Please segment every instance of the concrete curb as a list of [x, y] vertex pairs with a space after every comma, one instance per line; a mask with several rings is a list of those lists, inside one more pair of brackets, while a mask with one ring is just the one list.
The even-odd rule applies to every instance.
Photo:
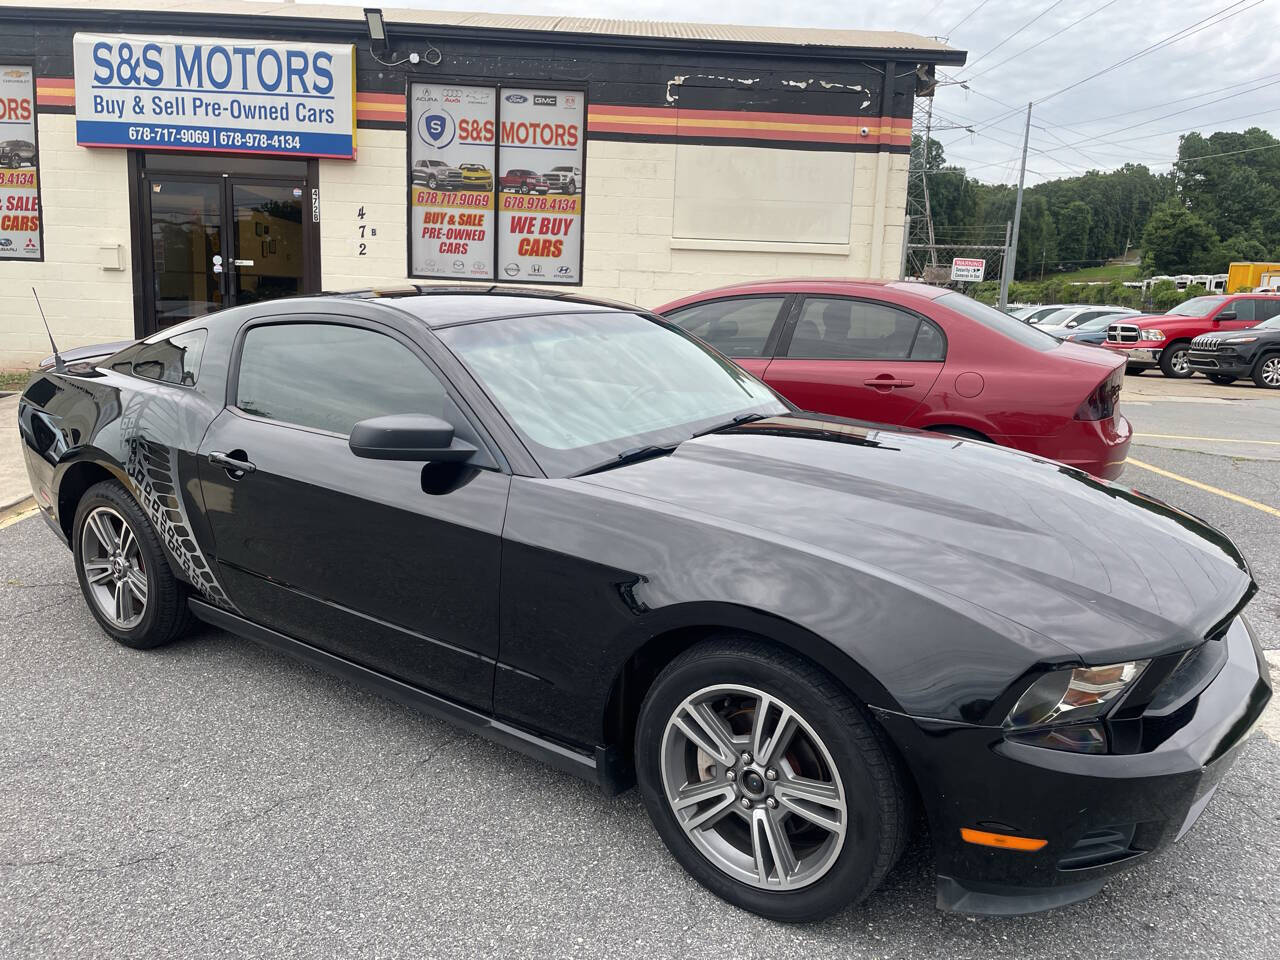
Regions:
[[8, 526], [9, 524], [34, 513], [37, 508], [33, 497], [28, 496], [0, 507], [0, 527]]

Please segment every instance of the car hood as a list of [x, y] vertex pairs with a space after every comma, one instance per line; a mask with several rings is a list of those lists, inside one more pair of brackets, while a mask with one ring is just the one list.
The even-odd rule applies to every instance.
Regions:
[[956, 608], [972, 603], [1068, 648], [1089, 663], [1144, 657], [1190, 647], [1236, 612], [1254, 590], [1247, 564], [1228, 538], [1204, 523], [1153, 498], [1056, 463], [992, 445], [926, 433], [895, 430], [813, 414], [767, 419], [685, 442], [671, 455], [583, 477], [581, 481], [661, 502], [682, 513], [713, 519], [887, 578]]

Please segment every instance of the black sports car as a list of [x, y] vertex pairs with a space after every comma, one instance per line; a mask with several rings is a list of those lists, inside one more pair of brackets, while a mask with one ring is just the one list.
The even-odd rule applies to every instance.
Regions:
[[893, 866], [921, 805], [935, 846], [940, 906], [974, 912], [1025, 912], [1071, 902], [1097, 891], [1107, 876], [1177, 839], [1204, 808], [1271, 695], [1264, 659], [1241, 611], [1255, 590], [1247, 565], [1227, 538], [1193, 518], [1136, 492], [1045, 460], [986, 444], [798, 412], [755, 379], [689, 335], [640, 310], [559, 293], [411, 289], [248, 305], [189, 321], [107, 357], [39, 372], [19, 404], [24, 451], [36, 498], [51, 528], [70, 545], [85, 600], [105, 631], [128, 647], [153, 647], [178, 637], [192, 616], [301, 657], [616, 790], [636, 780], [657, 830], [679, 862], [717, 895], [770, 918], [817, 919], [869, 894]]

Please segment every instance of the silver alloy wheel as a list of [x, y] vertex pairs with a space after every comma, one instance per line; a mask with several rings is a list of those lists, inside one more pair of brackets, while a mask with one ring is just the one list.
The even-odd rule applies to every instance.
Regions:
[[1176, 351], [1170, 361], [1170, 367], [1176, 374], [1181, 375], [1186, 373], [1190, 370], [1189, 359], [1189, 352], [1185, 349], [1181, 349]]
[[132, 629], [140, 622], [146, 610], [148, 581], [145, 563], [137, 537], [125, 519], [111, 507], [102, 506], [94, 509], [85, 520], [81, 535], [81, 561], [89, 593], [100, 612], [116, 627], [123, 630]]
[[763, 691], [734, 683], [702, 688], [683, 701], [671, 715], [663, 735], [660, 761], [664, 792], [679, 825], [702, 854], [722, 872], [746, 884], [771, 890], [793, 890], [815, 883], [831, 869], [844, 845], [848, 819], [844, 787], [830, 752], [809, 723], [785, 702]]
[[1280, 356], [1275, 356], [1266, 359], [1263, 363], [1261, 370], [1261, 378], [1268, 386], [1275, 387], [1280, 387]]

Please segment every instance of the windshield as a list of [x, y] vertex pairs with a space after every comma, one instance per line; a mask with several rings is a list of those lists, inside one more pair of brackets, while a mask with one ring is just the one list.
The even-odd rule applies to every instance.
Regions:
[[1058, 325], [1067, 321], [1079, 311], [1074, 308], [1063, 308], [1055, 311], [1041, 318], [1038, 325], [1042, 327], [1048, 327]]
[[1277, 315], [1270, 318], [1255, 325], [1254, 329], [1261, 328], [1280, 329], [1280, 315]]
[[1032, 348], [1047, 352], [1058, 347], [1060, 343], [1057, 339], [1023, 322], [959, 293], [952, 292], [939, 297], [934, 302], [957, 312], [1009, 338]]
[[1211, 313], [1227, 298], [1216, 296], [1214, 297], [1198, 297], [1184, 302], [1168, 311], [1167, 315], [1195, 317], [1204, 317]]
[[669, 446], [744, 414], [778, 415], [790, 409], [766, 386], [683, 331], [632, 313], [595, 312], [502, 319], [456, 326], [437, 333], [480, 382], [549, 476], [568, 476], [599, 465], [628, 451], [648, 445]]
[[1126, 315], [1119, 313], [1109, 313], [1080, 323], [1073, 329], [1077, 332], [1100, 330], [1104, 330], [1113, 322]]

